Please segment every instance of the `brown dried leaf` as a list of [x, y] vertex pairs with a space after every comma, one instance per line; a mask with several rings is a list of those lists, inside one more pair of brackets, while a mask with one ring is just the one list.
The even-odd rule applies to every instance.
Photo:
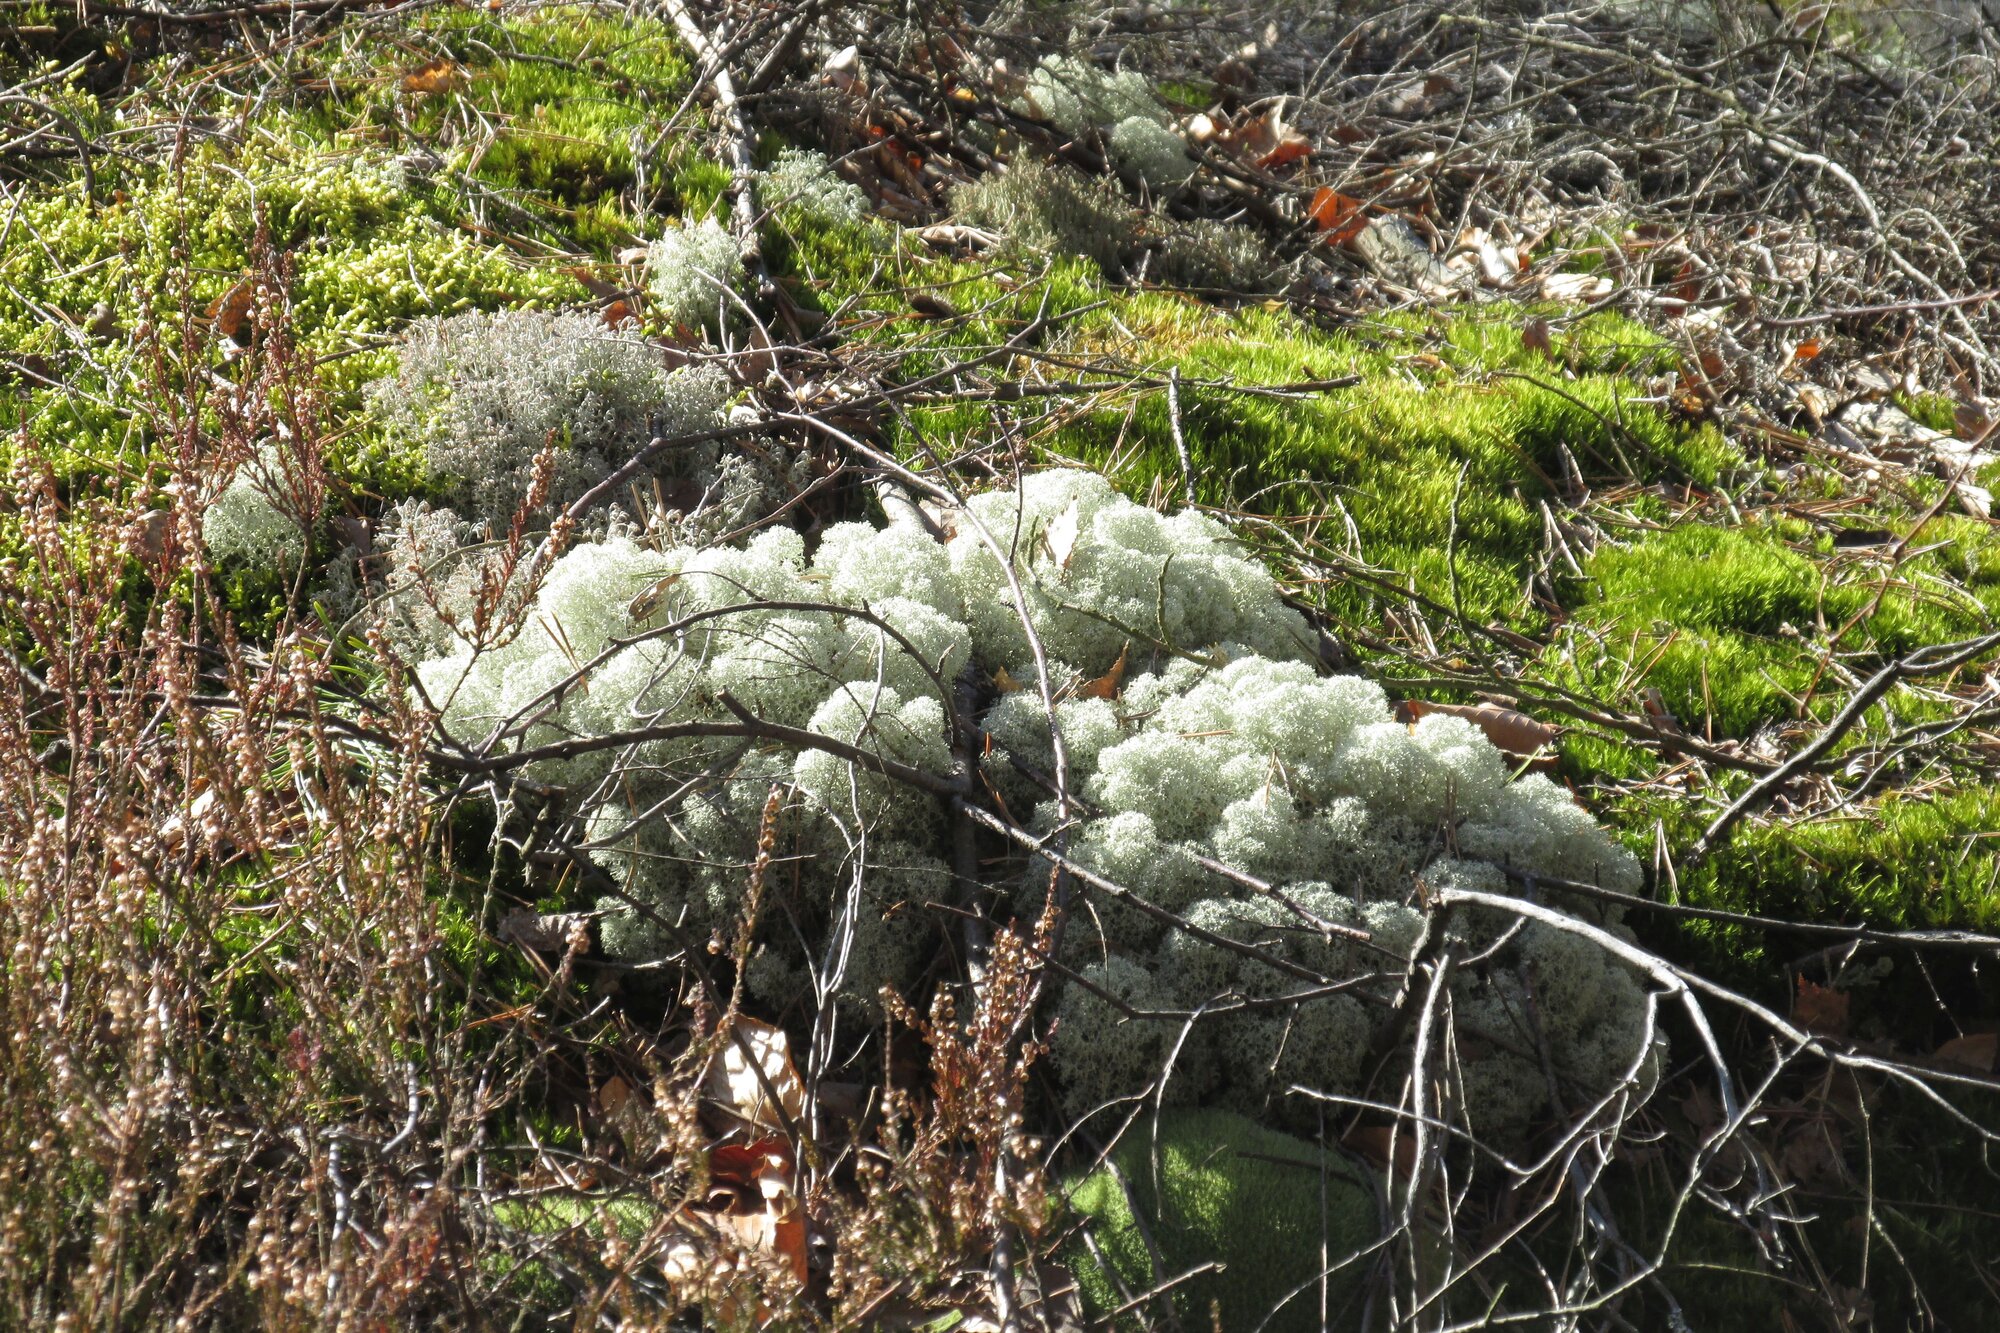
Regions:
[[1954, 405], [1954, 423], [1958, 435], [1972, 444], [1981, 443], [1994, 428], [1996, 419], [1988, 404], [1972, 399], [1964, 399]]
[[632, 1100], [633, 1089], [630, 1083], [620, 1076], [613, 1075], [598, 1088], [595, 1095], [598, 1110], [603, 1114], [615, 1115]]
[[420, 95], [433, 94], [451, 90], [463, 84], [465, 73], [463, 67], [448, 59], [440, 57], [403, 76], [399, 83], [400, 90], [405, 94]]
[[1074, 692], [1076, 697], [1083, 698], [1112, 699], [1116, 697], [1128, 661], [1130, 644], [1129, 640], [1121, 649], [1119, 656], [1111, 667], [1104, 675], [1080, 685]]
[[1325, 236], [1328, 244], [1343, 245], [1355, 240], [1367, 226], [1363, 202], [1329, 187], [1321, 187], [1315, 194], [1308, 210], [1309, 217]]
[[1961, 1066], [1982, 1074], [1991, 1074], [2000, 1068], [2000, 1033], [1978, 1033], [1957, 1037], [1945, 1042], [1931, 1056], [1934, 1061]]
[[804, 1115], [803, 1085], [789, 1054], [788, 1037], [779, 1027], [740, 1015], [735, 1018], [702, 1082], [702, 1095], [734, 1117], [766, 1129], [782, 1131], [789, 1125], [797, 1125]]
[[1387, 1126], [1360, 1126], [1349, 1132], [1343, 1139], [1343, 1146], [1373, 1162], [1379, 1168], [1388, 1168], [1394, 1155], [1394, 1175], [1407, 1178], [1415, 1169], [1415, 1135], [1406, 1129], [1399, 1131]]
[[[740, 1259], [717, 1251], [712, 1238], [719, 1235], [741, 1252], [781, 1259], [795, 1281], [803, 1285], [808, 1273], [805, 1217], [795, 1192], [795, 1170], [790, 1145], [781, 1139], [769, 1138], [750, 1143], [718, 1146], [709, 1155], [710, 1194], [702, 1205], [685, 1207], [675, 1218], [679, 1224], [660, 1265], [669, 1285], [699, 1285], [705, 1277], [728, 1278], [738, 1270]], [[728, 1301], [709, 1312], [720, 1322], [731, 1325], [747, 1314], [753, 1327], [765, 1327], [773, 1311], [760, 1299], [746, 1312]]]
[[1825, 1187], [1845, 1183], [1848, 1174], [1838, 1127], [1829, 1119], [1820, 1118], [1810, 1121], [1784, 1144], [1782, 1159], [1789, 1179], [1809, 1185]]
[[622, 298], [626, 294], [625, 289], [599, 278], [590, 267], [578, 265], [565, 267], [561, 272], [576, 281], [595, 297], [600, 300], [610, 300]]
[[246, 343], [257, 286], [252, 278], [244, 277], [208, 307], [206, 313], [217, 333], [233, 342]]
[[1410, 722], [1432, 713], [1461, 717], [1477, 726], [1498, 749], [1515, 755], [1529, 755], [1552, 743], [1560, 736], [1562, 729], [1558, 726], [1538, 720], [1520, 711], [1489, 703], [1466, 705], [1407, 700], [1399, 706]]
[[666, 575], [653, 584], [634, 595], [627, 607], [628, 617], [635, 622], [645, 620], [658, 610], [667, 592], [681, 577], [677, 572]]
[[136, 521], [135, 552], [145, 558], [157, 559], [165, 554], [169, 538], [173, 531], [176, 518], [174, 511], [170, 509], [149, 510]]
[[1849, 1033], [1851, 997], [1846, 993], [1814, 982], [1800, 975], [1793, 1007], [1793, 1020], [1809, 1032], [1832, 1038], [1845, 1038]]
[[1686, 735], [1685, 730], [1668, 707], [1661, 692], [1655, 687], [1648, 686], [1643, 689], [1640, 696], [1641, 707], [1649, 723], [1659, 730], [1677, 735]]
[[1260, 168], [1270, 169], [1309, 157], [1313, 151], [1311, 141], [1285, 122], [1282, 103], [1238, 126], [1233, 136], [1234, 146]]

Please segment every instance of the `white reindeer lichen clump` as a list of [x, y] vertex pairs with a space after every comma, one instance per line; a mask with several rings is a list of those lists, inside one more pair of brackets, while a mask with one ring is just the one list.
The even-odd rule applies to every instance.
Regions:
[[397, 372], [369, 386], [370, 402], [395, 433], [418, 443], [442, 497], [460, 513], [503, 534], [529, 490], [534, 456], [553, 442], [560, 452], [549, 498], [558, 505], [582, 493], [653, 438], [691, 432], [714, 421], [728, 390], [722, 375], [707, 367], [668, 370], [660, 350], [637, 335], [608, 328], [594, 315], [474, 311], [415, 324], [400, 349]]
[[[1072, 1114], [1141, 1093], [1167, 1070], [1166, 1101], [1216, 1100], [1282, 1118], [1288, 1086], [1356, 1092], [1423, 929], [1418, 883], [1508, 893], [1512, 871], [1633, 890], [1639, 868], [1559, 787], [1539, 776], [1516, 781], [1482, 732], [1453, 716], [1400, 725], [1378, 685], [1318, 674], [1309, 627], [1223, 526], [1192, 511], [1166, 516], [1123, 499], [1095, 474], [1050, 471], [973, 500], [948, 545], [912, 527], [834, 526], [809, 558], [796, 533], [768, 530], [741, 548], [652, 552], [620, 539], [579, 548], [558, 562], [517, 640], [479, 655], [463, 645], [422, 665], [418, 675], [458, 739], [536, 744], [654, 727], [632, 744], [536, 761], [533, 777], [568, 786], [584, 809], [596, 858], [621, 886], [605, 903], [607, 945], [634, 958], [688, 948], [734, 919], [770, 785], [788, 788], [773, 882], [783, 881], [783, 927], [768, 930], [748, 982], [773, 1004], [822, 993], [867, 1012], [881, 983], [910, 984], [934, 927], [921, 905], [960, 899], [942, 790], [969, 749], [1009, 811], [1043, 831], [1058, 827], [1049, 723], [1036, 687], [1003, 692], [979, 720], [980, 737], [953, 736], [954, 691], [965, 670], [988, 682], [1036, 679], [1024, 609], [1051, 667], [1071, 783], [1085, 813], [1070, 827], [1069, 856], [1185, 922], [1177, 926], [1088, 888], [1067, 928], [1063, 960], [1087, 982], [1063, 991], [1049, 1054]], [[1461, 912], [1437, 924], [1448, 947], [1481, 960], [1454, 973], [1458, 1070], [1473, 1127], [1501, 1138], [1519, 1134], [1569, 1084], [1585, 1103], [1618, 1089], [1647, 1096], [1662, 1058], [1639, 981], [1593, 942], [1540, 925], [1500, 938], [1512, 920]], [[736, 737], [660, 735], [663, 724], [731, 719], [730, 704], [927, 775], [913, 787], [828, 750]], [[1051, 868], [1030, 858], [1011, 872], [1022, 909], [1038, 910]], [[808, 967], [778, 957], [802, 929], [821, 942]], [[1222, 1007], [1183, 1035], [1179, 1014]]]
[[667, 228], [648, 249], [646, 263], [652, 293], [658, 309], [672, 322], [698, 329], [715, 322], [729, 304], [725, 293], [743, 279], [745, 268], [739, 244], [727, 229], [711, 217], [695, 221], [682, 221]]
[[1046, 57], [1030, 76], [1023, 103], [1073, 138], [1101, 133], [1113, 158], [1157, 190], [1180, 183], [1192, 168], [1182, 141], [1171, 125], [1171, 119], [1143, 76], [1129, 69], [1106, 73], [1086, 60], [1065, 56]]
[[836, 175], [824, 154], [804, 149], [786, 149], [781, 152], [771, 167], [762, 174], [762, 201], [769, 207], [826, 223], [856, 223], [867, 213], [867, 198], [860, 188]]
[[203, 512], [203, 540], [213, 560], [250, 567], [291, 568], [305, 555], [306, 537], [297, 518], [284, 512], [273, 499], [273, 492], [284, 485], [285, 477], [277, 445], [265, 444], [235, 471], [227, 485]]

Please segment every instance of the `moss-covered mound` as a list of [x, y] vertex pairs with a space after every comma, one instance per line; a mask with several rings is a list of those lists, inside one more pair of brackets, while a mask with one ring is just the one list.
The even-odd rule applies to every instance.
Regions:
[[1340, 1156], [1225, 1111], [1165, 1113], [1156, 1127], [1144, 1119], [1129, 1132], [1105, 1165], [1070, 1184], [1067, 1201], [1085, 1220], [1094, 1248], [1077, 1242], [1069, 1258], [1091, 1314], [1103, 1317], [1138, 1295], [1203, 1264], [1220, 1264], [1172, 1288], [1174, 1307], [1195, 1326], [1286, 1333], [1347, 1325], [1378, 1229], [1374, 1190]]

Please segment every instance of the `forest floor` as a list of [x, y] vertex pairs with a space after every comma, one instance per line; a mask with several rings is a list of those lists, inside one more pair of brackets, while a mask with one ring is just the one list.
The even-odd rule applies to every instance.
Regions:
[[[1975, 1328], [2000, 1299], [2000, 1220], [1987, 1144], [2000, 1126], [2000, 680], [2000, 445], [2000, 45], [1974, 21], [1833, 6], [1615, 6], [1562, 16], [1516, 7], [959, 6], [482, 3], [133, 5], [0, 0], [0, 613], [9, 773], [0, 867], [10, 957], [0, 1062], [0, 1302], [22, 1327], [658, 1323], [949, 1328], [1166, 1324], [1258, 1327], [1240, 1288], [1147, 1242], [1137, 1268], [1075, 1289], [1091, 1208], [1065, 1195], [1094, 1165], [1019, 1052], [1039, 991], [993, 959], [947, 981], [970, 1025], [904, 1012], [837, 1086], [788, 1065], [818, 1038], [812, 1014], [746, 1006], [727, 985], [683, 1002], [600, 946], [586, 872], [546, 852], [532, 792], [427, 762], [434, 720], [354, 700], [403, 696], [367, 622], [397, 506], [442, 492], [370, 384], [395, 375], [411, 327], [468, 311], [574, 311], [728, 378], [722, 449], [790, 451], [783, 518], [803, 532], [1060, 464], [1101, 472], [1125, 497], [1222, 519], [1318, 633], [1322, 668], [1379, 681], [1403, 717], [1467, 716], [1514, 766], [1562, 784], [1644, 867], [1625, 914], [1633, 946], [1706, 995], [1709, 1028], [1679, 1015], [1657, 1093], [1560, 1170], [1422, 1200], [1393, 1139], [1355, 1122], [1322, 1144], [1387, 1200], [1367, 1296], [1289, 1327], [1480, 1327], [1489, 1310], [1535, 1328]], [[204, 513], [264, 442], [313, 440], [312, 474], [282, 463], [299, 556], [203, 557]], [[673, 310], [647, 247], [710, 218], [730, 235], [740, 277]], [[484, 536], [527, 552], [551, 525], [525, 509]], [[978, 1102], [1011, 1080], [1025, 1122], [986, 1124]], [[648, 477], [636, 510], [703, 512]], [[749, 929], [710, 948], [732, 974], [748, 959]]]

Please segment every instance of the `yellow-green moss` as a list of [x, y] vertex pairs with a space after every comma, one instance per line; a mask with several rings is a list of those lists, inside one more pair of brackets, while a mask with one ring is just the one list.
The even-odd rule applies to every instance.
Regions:
[[[1370, 1246], [1378, 1234], [1374, 1192], [1341, 1157], [1222, 1110], [1165, 1113], [1154, 1136], [1149, 1119], [1134, 1125], [1112, 1156], [1118, 1175], [1102, 1169], [1068, 1185], [1066, 1202], [1084, 1218], [1109, 1273], [1080, 1242], [1069, 1251], [1069, 1261], [1090, 1312], [1100, 1318], [1127, 1301], [1118, 1284], [1136, 1294], [1209, 1261], [1224, 1265], [1176, 1287], [1170, 1300], [1187, 1326], [1272, 1331], [1320, 1329], [1322, 1251], [1332, 1267]], [[1355, 1314], [1349, 1307], [1369, 1264], [1364, 1257], [1326, 1273], [1327, 1312], [1334, 1328], [1348, 1325]], [[1117, 1327], [1157, 1327], [1158, 1310], [1145, 1325], [1135, 1313]]]

